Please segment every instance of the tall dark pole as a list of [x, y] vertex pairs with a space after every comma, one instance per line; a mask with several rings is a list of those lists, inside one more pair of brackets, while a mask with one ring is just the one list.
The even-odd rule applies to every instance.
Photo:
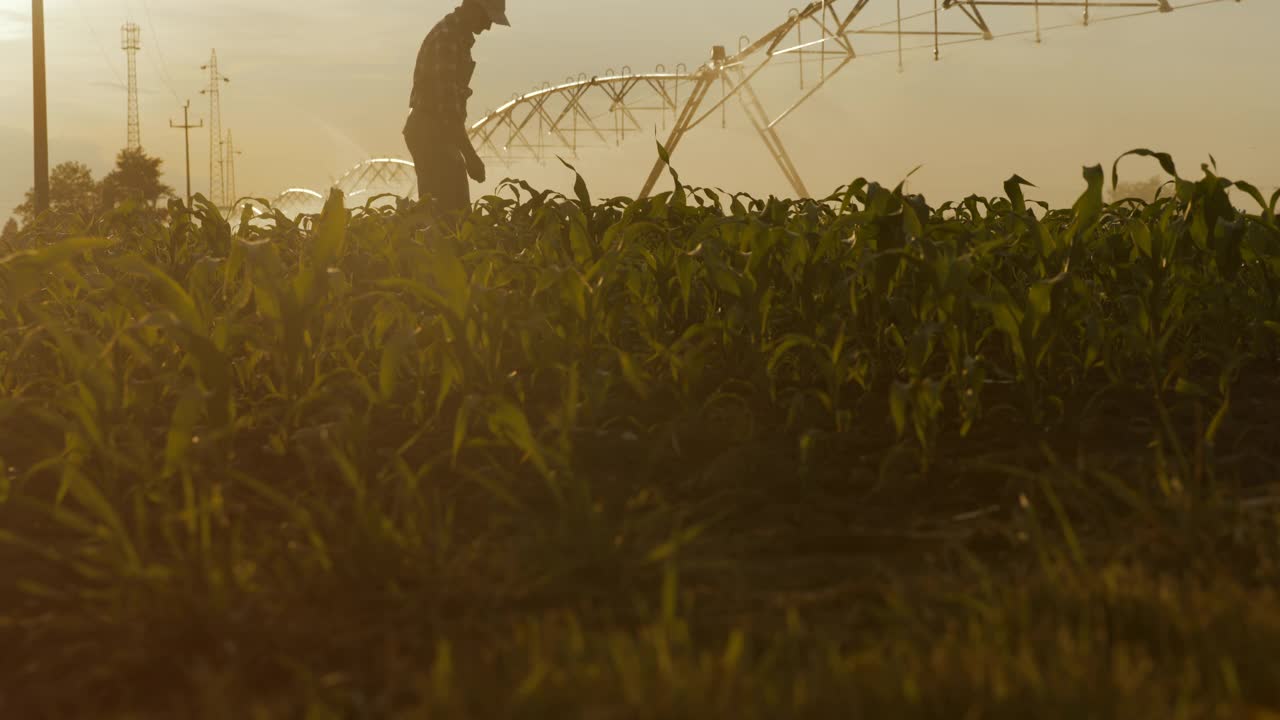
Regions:
[[43, 0], [32, 0], [33, 44], [33, 88], [34, 124], [34, 192], [35, 210], [38, 216], [49, 208], [49, 175], [46, 78]]
[[185, 140], [186, 162], [186, 193], [187, 207], [191, 208], [192, 203], [191, 182], [190, 145], [190, 129], [203, 128], [203, 120], [197, 125], [190, 124], [189, 119], [189, 113], [190, 101], [188, 100], [184, 106], [184, 122], [180, 125], [174, 124], [172, 120], [170, 122], [171, 128], [182, 129], [184, 132]]

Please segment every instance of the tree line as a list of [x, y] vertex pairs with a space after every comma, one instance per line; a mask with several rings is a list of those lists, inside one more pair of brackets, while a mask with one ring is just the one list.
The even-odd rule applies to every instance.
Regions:
[[73, 227], [85, 227], [96, 217], [127, 204], [144, 211], [159, 212], [158, 205], [162, 199], [172, 196], [173, 189], [161, 181], [162, 160], [148, 155], [141, 149], [124, 149], [118, 153], [114, 168], [99, 181], [94, 179], [91, 169], [83, 163], [75, 161], [61, 163], [51, 170], [49, 208], [43, 215], [36, 212], [34, 188], [28, 190], [23, 203], [12, 210], [15, 217], [9, 218], [0, 232], [0, 252], [6, 244], [12, 249], [22, 244], [23, 237], [39, 229], [67, 230]]

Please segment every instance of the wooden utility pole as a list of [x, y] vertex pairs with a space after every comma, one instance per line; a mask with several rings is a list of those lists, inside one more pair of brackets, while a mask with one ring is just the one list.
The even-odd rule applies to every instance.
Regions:
[[37, 216], [48, 210], [50, 200], [47, 107], [47, 96], [45, 54], [44, 17], [43, 0], [32, 0], [33, 46], [33, 95], [34, 117], [34, 193], [35, 211]]
[[203, 121], [196, 125], [189, 124], [189, 113], [190, 101], [188, 100], [184, 106], [184, 119], [182, 124], [176, 124], [170, 119], [170, 124], [171, 128], [180, 129], [184, 130], [185, 142], [186, 176], [186, 200], [188, 209], [190, 209], [192, 204], [191, 182], [190, 147], [190, 130], [204, 127]]

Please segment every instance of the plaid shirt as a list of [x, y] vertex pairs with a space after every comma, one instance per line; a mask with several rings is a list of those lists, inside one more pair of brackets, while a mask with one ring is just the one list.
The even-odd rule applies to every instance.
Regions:
[[470, 84], [475, 67], [471, 52], [476, 38], [464, 25], [459, 11], [455, 10], [438, 23], [425, 38], [418, 55], [414, 75], [414, 83], [409, 106], [442, 127], [464, 125], [467, 117], [467, 101], [472, 93]]

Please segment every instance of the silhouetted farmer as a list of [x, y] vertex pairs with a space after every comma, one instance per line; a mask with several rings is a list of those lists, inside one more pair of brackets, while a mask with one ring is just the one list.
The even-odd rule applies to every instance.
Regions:
[[469, 176], [477, 182], [483, 182], [486, 176], [484, 164], [472, 146], [466, 130], [467, 101], [471, 94], [470, 84], [475, 66], [471, 53], [476, 37], [496, 24], [509, 26], [505, 11], [506, 0], [463, 0], [462, 4], [435, 26], [426, 37], [418, 54], [410, 103], [412, 109], [404, 130], [405, 139], [416, 167], [420, 199], [434, 197], [440, 210], [447, 212], [468, 210], [470, 206]]

